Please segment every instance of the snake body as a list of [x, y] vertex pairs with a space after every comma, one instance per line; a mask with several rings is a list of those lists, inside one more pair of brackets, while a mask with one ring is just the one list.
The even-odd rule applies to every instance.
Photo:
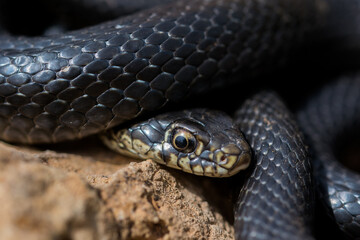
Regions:
[[322, 201], [330, 215], [336, 220], [340, 228], [351, 238], [358, 238], [360, 235], [360, 177], [356, 172], [345, 167], [338, 161], [339, 155], [338, 151], [345, 147], [344, 152], [350, 151], [351, 147], [345, 148], [352, 145], [358, 149], [357, 142], [353, 140], [359, 138], [360, 122], [360, 78], [358, 74], [353, 74], [342, 77], [335, 82], [326, 87], [317, 95], [310, 99], [308, 103], [298, 114], [298, 119], [305, 134], [308, 142], [312, 149], [314, 172], [317, 188], [320, 194], [319, 197]]
[[32, 38], [3, 36], [0, 39], [0, 138], [10, 142], [33, 143], [44, 143], [64, 141], [84, 137], [112, 127], [135, 117], [145, 111], [157, 110], [169, 101], [179, 101], [190, 93], [204, 92], [230, 81], [226, 81], [226, 76], [234, 73], [246, 75], [257, 72], [270, 61], [275, 62], [296, 42], [300, 42], [306, 30], [317, 23], [313, 13], [317, 8], [314, 1], [287, 1], [283, 0], [261, 1], [234, 1], [213, 0], [209, 1], [184, 1], [161, 7], [117, 20], [62, 35]]
[[278, 96], [270, 92], [262, 92], [247, 100], [235, 114], [235, 118], [254, 152], [254, 166], [249, 177], [245, 181], [238, 197], [235, 209], [235, 226], [237, 239], [312, 239], [312, 231], [311, 226], [313, 218], [314, 193], [312, 187], [311, 167], [309, 155], [295, 119]]
[[[45, 37], [14, 37], [3, 31], [0, 37], [0, 138], [6, 141], [29, 144], [50, 143], [76, 139], [100, 132], [135, 118], [143, 113], [157, 110], [172, 101], [180, 101], [185, 97], [208, 91], [234, 82], [242, 83], [271, 67], [275, 67], [287, 58], [291, 49], [309, 38], [323, 34], [326, 39], [349, 39], [359, 33], [357, 26], [358, 4], [353, 0], [340, 1], [330, 0], [195, 0], [173, 3], [84, 29]], [[235, 212], [236, 237], [240, 239], [312, 239], [313, 201], [311, 170], [307, 149], [295, 120], [278, 97], [272, 93], [264, 92], [248, 100], [236, 115], [238, 124], [249, 142], [254, 160], [237, 202]], [[311, 106], [299, 114], [306, 137], [314, 148], [315, 172], [324, 179], [315, 181], [320, 189], [325, 189], [321, 197], [324, 203], [335, 208], [329, 211], [339, 222], [340, 227], [351, 237], [359, 237], [358, 204], [357, 184], [359, 177], [331, 170], [340, 169], [333, 160], [322, 159], [322, 151], [327, 148], [321, 135], [313, 135], [312, 122], [305, 122], [322, 116], [337, 115], [343, 112], [332, 112], [331, 105], [325, 105], [323, 110], [314, 110]], [[329, 99], [333, 92], [359, 84], [348, 80], [348, 85], [339, 84], [329, 87], [318, 101], [320, 106], [322, 99]], [[355, 86], [353, 92], [343, 99], [347, 109], [356, 109], [357, 98]], [[249, 150], [244, 143], [238, 148], [245, 151], [244, 158], [237, 157], [234, 162], [248, 164]], [[339, 118], [324, 124], [320, 132], [328, 132], [327, 126], [340, 125]], [[181, 169], [173, 152], [163, 162], [169, 162]], [[326, 182], [334, 177], [340, 180], [343, 175], [350, 185], [343, 185], [342, 180], [334, 183]], [[345, 119], [359, 119], [358, 108]], [[197, 165], [203, 161], [198, 153], [193, 156]], [[146, 132], [139, 136], [147, 140], [152, 137]], [[163, 125], [152, 128], [158, 131], [168, 129]], [[203, 164], [203, 169], [194, 173], [207, 175]], [[319, 165], [328, 165], [325, 171]], [[225, 159], [213, 157], [217, 162]], [[337, 106], [334, 111], [345, 109]], [[211, 162], [213, 170], [218, 168]], [[203, 146], [209, 155], [211, 151]], [[197, 123], [203, 119], [195, 118]]]

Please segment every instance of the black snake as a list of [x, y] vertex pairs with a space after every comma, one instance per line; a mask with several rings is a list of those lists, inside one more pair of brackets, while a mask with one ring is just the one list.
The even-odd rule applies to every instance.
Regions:
[[[354, 0], [192, 0], [166, 4], [125, 17], [88, 28], [44, 37], [15, 37], [8, 33], [6, 27], [0, 29], [0, 122], [0, 138], [6, 141], [29, 144], [52, 143], [80, 138], [97, 133], [133, 119], [142, 114], [158, 110], [169, 102], [179, 101], [186, 97], [213, 90], [229, 84], [241, 84], [282, 65], [300, 44], [321, 39], [341, 44], [347, 48], [357, 42], [359, 4]], [[253, 161], [235, 207], [235, 226], [237, 239], [311, 239], [314, 204], [310, 158], [299, 127], [277, 95], [271, 92], [262, 92], [248, 99], [236, 114], [235, 126], [239, 124], [252, 149]], [[331, 215], [335, 217], [340, 227], [349, 236], [355, 238], [360, 236], [359, 177], [353, 173], [347, 173], [334, 159], [332, 148], [343, 130], [350, 132], [358, 127], [360, 116], [359, 101], [360, 77], [353, 76], [341, 79], [329, 86], [305, 108], [299, 112], [299, 122], [314, 158], [315, 183], [318, 189], [326, 190], [320, 194]], [[224, 149], [217, 159], [221, 162], [228, 150]], [[187, 149], [190, 143], [183, 144], [179, 139], [179, 146]]]

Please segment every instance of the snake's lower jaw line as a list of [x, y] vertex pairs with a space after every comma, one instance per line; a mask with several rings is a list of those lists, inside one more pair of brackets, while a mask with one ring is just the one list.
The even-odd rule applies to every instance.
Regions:
[[[191, 167], [191, 172], [196, 175], [220, 178], [233, 176], [243, 170], [248, 168], [250, 164], [252, 158], [250, 152], [245, 152], [237, 156], [233, 155], [225, 156], [220, 162], [215, 162], [209, 159], [202, 159], [202, 163], [206, 162], [207, 164], [196, 165]], [[182, 171], [190, 172], [190, 171], [185, 170]]]

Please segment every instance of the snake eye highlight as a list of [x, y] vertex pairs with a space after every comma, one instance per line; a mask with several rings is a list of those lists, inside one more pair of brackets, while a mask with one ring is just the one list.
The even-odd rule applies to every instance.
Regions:
[[172, 137], [172, 144], [175, 149], [182, 152], [188, 153], [194, 151], [196, 141], [194, 135], [188, 131], [183, 129], [176, 129], [173, 134]]

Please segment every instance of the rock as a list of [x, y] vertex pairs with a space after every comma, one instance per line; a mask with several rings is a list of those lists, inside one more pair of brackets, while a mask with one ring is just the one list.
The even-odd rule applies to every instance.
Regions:
[[233, 239], [234, 232], [231, 222], [232, 205], [228, 190], [229, 181], [221, 179], [212, 179], [194, 176], [163, 167], [149, 160], [140, 162], [120, 156], [106, 149], [98, 140], [89, 138], [78, 142], [41, 147], [22, 147], [0, 143], [0, 213], [0, 239], [6, 240], [19, 239], [75, 239], [102, 239], [106, 240], [115, 239]]

